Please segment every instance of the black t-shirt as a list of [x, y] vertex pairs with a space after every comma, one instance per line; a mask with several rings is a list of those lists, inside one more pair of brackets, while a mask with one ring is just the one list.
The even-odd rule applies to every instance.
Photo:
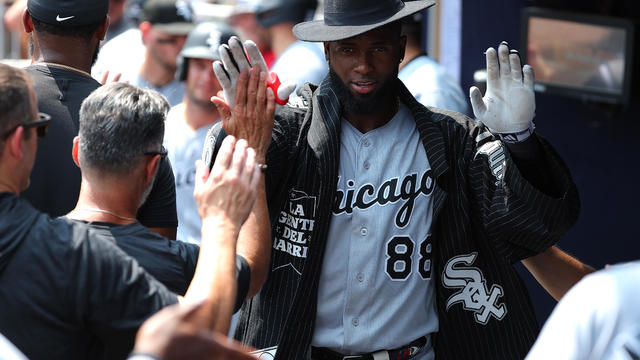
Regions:
[[141, 266], [170, 290], [179, 295], [184, 295], [194, 275], [199, 253], [199, 245], [171, 240], [150, 231], [138, 222], [127, 225], [120, 225], [103, 222], [89, 222], [88, 225], [106, 238], [111, 239], [126, 253], [136, 259]]
[[[171, 240], [152, 232], [137, 222], [126, 225], [121, 225], [105, 222], [87, 222], [79, 220], [70, 220], [72, 221], [87, 224], [102, 236], [114, 242], [126, 253], [136, 259], [141, 266], [170, 290], [179, 295], [185, 294], [194, 275], [199, 255], [199, 245]], [[236, 304], [234, 308], [234, 312], [239, 310], [247, 294], [250, 281], [250, 268], [246, 260], [241, 255], [236, 255], [236, 269], [237, 283]]]
[[[34, 80], [34, 90], [37, 98], [39, 111], [52, 116], [48, 137], [39, 141], [34, 167], [30, 179], [30, 187], [20, 195], [27, 199], [38, 209], [54, 217], [65, 215], [74, 208], [78, 197], [81, 180], [80, 170], [74, 163], [71, 155], [73, 139], [78, 133], [80, 107], [83, 100], [100, 85], [95, 79], [76, 72], [51, 66], [33, 65], [26, 68]], [[169, 161], [164, 159], [161, 163], [153, 188], [146, 202], [140, 209], [138, 217], [146, 227], [176, 227], [178, 222], [175, 199], [175, 181]]]
[[140, 267], [136, 261], [107, 239], [102, 238], [86, 225], [69, 221], [64, 218], [52, 219], [36, 210], [25, 201], [14, 194], [0, 193], [0, 280], [0, 331], [30, 359], [125, 359], [133, 346], [136, 332], [142, 323], [161, 308], [177, 302], [177, 297]]

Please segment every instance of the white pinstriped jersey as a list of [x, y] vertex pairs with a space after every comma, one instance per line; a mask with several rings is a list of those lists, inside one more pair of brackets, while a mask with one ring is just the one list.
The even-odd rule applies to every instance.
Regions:
[[[336, 196], [319, 283], [316, 323], [312, 345], [329, 348], [343, 354], [358, 354], [380, 349], [392, 349], [400, 347], [417, 338], [437, 331], [438, 324], [434, 301], [434, 285], [431, 279], [431, 242], [430, 233], [433, 208], [432, 194], [434, 182], [425, 151], [418, 134], [415, 121], [404, 104], [386, 125], [362, 134], [343, 118], [340, 142], [340, 158]], [[425, 354], [418, 359], [429, 358]]]

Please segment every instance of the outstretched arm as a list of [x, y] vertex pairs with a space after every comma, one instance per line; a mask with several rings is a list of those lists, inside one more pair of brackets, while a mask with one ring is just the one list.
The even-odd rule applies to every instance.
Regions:
[[235, 302], [237, 288], [236, 279], [236, 246], [238, 235], [254, 204], [261, 175], [255, 161], [255, 151], [248, 147], [246, 140], [237, 140], [232, 136], [228, 136], [222, 143], [220, 150], [211, 171], [201, 162], [197, 163], [196, 181], [194, 192], [202, 222], [202, 238], [199, 258], [194, 277], [185, 296], [185, 302], [206, 301], [195, 320], [201, 328], [210, 329], [226, 334]]
[[[245, 42], [246, 50], [236, 37], [230, 39], [229, 44], [220, 47], [222, 62], [214, 62], [214, 70], [224, 90], [225, 99], [218, 97], [211, 98], [222, 117], [222, 125], [226, 133], [245, 140], [256, 150], [256, 161], [261, 164], [265, 164], [267, 150], [271, 142], [275, 107], [275, 91], [279, 97], [286, 98], [295, 86], [282, 86], [272, 92], [268, 87], [268, 74], [266, 65], [257, 47], [251, 42]], [[261, 176], [256, 202], [248, 219], [242, 228], [238, 241], [237, 252], [247, 260], [251, 269], [251, 280], [247, 298], [254, 296], [260, 289], [267, 277], [270, 263], [271, 241], [270, 226], [265, 187], [265, 179]], [[250, 56], [247, 60], [245, 53]]]
[[545, 251], [535, 256], [522, 260], [522, 263], [546, 291], [557, 301], [558, 301], [579, 281], [585, 276], [596, 271], [592, 267], [579, 261], [556, 246], [553, 246]]

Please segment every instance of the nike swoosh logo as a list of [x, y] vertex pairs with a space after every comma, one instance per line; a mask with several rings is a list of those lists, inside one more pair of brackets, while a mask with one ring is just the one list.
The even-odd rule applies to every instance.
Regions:
[[76, 16], [60, 17], [60, 15], [57, 15], [56, 19], [58, 22], [62, 22], [63, 21], [68, 20], [75, 17]]

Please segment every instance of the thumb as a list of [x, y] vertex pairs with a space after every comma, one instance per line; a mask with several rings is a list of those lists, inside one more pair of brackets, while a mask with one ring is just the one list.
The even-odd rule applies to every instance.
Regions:
[[480, 90], [475, 86], [470, 88], [470, 100], [475, 117], [478, 118], [486, 111], [486, 106], [484, 103]]
[[223, 122], [224, 123], [228, 122], [232, 115], [229, 105], [220, 95], [222, 94], [218, 94], [218, 96], [214, 96], [210, 99], [212, 103], [214, 103]]
[[284, 100], [288, 98], [295, 89], [296, 87], [296, 82], [294, 81], [288, 80], [281, 84], [277, 90], [277, 94], [278, 98]]

